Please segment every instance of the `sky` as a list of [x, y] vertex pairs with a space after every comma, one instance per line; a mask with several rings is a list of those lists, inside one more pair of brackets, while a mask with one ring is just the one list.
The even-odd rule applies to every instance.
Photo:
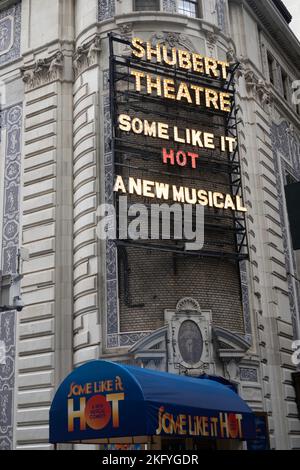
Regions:
[[300, 41], [300, 0], [283, 0], [283, 2], [286, 6], [290, 12], [292, 14], [293, 18], [291, 25], [290, 25], [294, 32]]

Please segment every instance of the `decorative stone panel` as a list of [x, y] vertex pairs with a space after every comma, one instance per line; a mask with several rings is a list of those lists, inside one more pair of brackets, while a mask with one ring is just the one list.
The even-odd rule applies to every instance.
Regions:
[[[279, 205], [282, 231], [282, 237], [285, 255], [286, 269], [287, 272], [296, 272], [296, 265], [295, 258], [289, 246], [288, 231], [286, 226], [285, 215], [286, 209], [284, 203], [285, 200], [283, 192], [283, 187], [286, 183], [284, 174], [282, 174], [281, 168], [285, 169], [288, 168], [289, 172], [294, 176], [295, 180], [300, 180], [300, 140], [297, 134], [293, 132], [293, 127], [285, 120], [279, 124], [273, 123], [271, 130], [271, 135], [274, 158], [274, 164], [276, 172], [278, 200]], [[296, 333], [297, 330], [297, 316], [300, 309], [300, 297], [299, 286], [296, 285], [292, 277], [288, 275], [288, 283], [290, 306], [293, 324], [293, 328]], [[285, 156], [284, 160], [281, 155]]]
[[247, 270], [247, 262], [243, 260], [240, 264], [241, 291], [242, 295], [243, 311], [245, 327], [245, 331], [246, 337], [248, 334], [248, 338], [250, 338], [252, 334], [251, 321], [250, 299], [249, 296], [249, 282]]
[[170, 13], [175, 13], [177, 8], [176, 7], [176, 0], [163, 0], [163, 11]]
[[226, 0], [216, 0], [216, 8], [217, 16], [218, 26], [222, 31], [226, 31]]
[[0, 450], [13, 450], [13, 398], [15, 383], [15, 355], [16, 343], [15, 332], [16, 316], [15, 312], [0, 312], [0, 343], [4, 345], [4, 357], [0, 364]]
[[17, 4], [8, 9], [0, 12], [0, 65], [8, 63], [20, 57], [20, 49], [21, 27], [21, 3], [17, 3]]
[[257, 383], [258, 381], [258, 374], [257, 369], [251, 368], [242, 368], [241, 366], [240, 371], [240, 380], [243, 382], [252, 382]]
[[115, 0], [98, 0], [98, 19], [99, 21], [103, 21], [114, 17], [115, 13]]
[[22, 112], [22, 106], [19, 104], [2, 111], [1, 124], [5, 131], [3, 143], [5, 147], [4, 192], [3, 225], [3, 234], [2, 251], [3, 255], [2, 268], [3, 274], [16, 274], [17, 270], [17, 255], [19, 243], [19, 225], [20, 219], [19, 215], [20, 195], [21, 150], [21, 134]]

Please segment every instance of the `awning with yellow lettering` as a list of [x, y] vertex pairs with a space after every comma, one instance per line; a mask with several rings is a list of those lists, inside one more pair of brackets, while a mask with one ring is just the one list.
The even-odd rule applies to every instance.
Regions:
[[97, 442], [104, 439], [144, 436], [191, 437], [210, 439], [232, 439], [247, 440], [255, 438], [255, 415], [242, 398], [230, 388], [213, 380], [192, 378], [100, 360], [87, 363], [73, 371], [61, 384], [54, 398], [50, 412], [50, 443], [87, 442]]

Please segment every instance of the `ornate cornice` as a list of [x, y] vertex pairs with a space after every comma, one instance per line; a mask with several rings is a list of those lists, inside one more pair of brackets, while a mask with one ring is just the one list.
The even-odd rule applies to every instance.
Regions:
[[300, 69], [300, 44], [293, 32], [289, 27], [282, 15], [274, 4], [272, 0], [229, 0], [232, 2], [239, 3], [248, 6], [256, 16], [261, 24], [265, 29], [276, 44], [286, 55], [290, 60], [295, 69]]
[[292, 21], [292, 16], [291, 14], [282, 1], [283, 0], [272, 0], [272, 1], [285, 20], [288, 24]]
[[233, 360], [238, 362], [242, 360], [246, 355], [251, 346], [251, 344], [245, 339], [239, 335], [235, 334], [230, 331], [220, 327], [213, 327], [213, 336], [216, 343], [218, 355], [223, 362], [229, 362]]

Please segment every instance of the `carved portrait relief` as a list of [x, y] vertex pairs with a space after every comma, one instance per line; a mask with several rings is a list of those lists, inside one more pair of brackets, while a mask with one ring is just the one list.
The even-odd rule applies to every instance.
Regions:
[[179, 350], [183, 360], [188, 364], [194, 365], [200, 362], [202, 356], [203, 348], [203, 340], [201, 332], [198, 326], [194, 321], [190, 320], [185, 320], [181, 325], [179, 329], [178, 336], [178, 344]]

